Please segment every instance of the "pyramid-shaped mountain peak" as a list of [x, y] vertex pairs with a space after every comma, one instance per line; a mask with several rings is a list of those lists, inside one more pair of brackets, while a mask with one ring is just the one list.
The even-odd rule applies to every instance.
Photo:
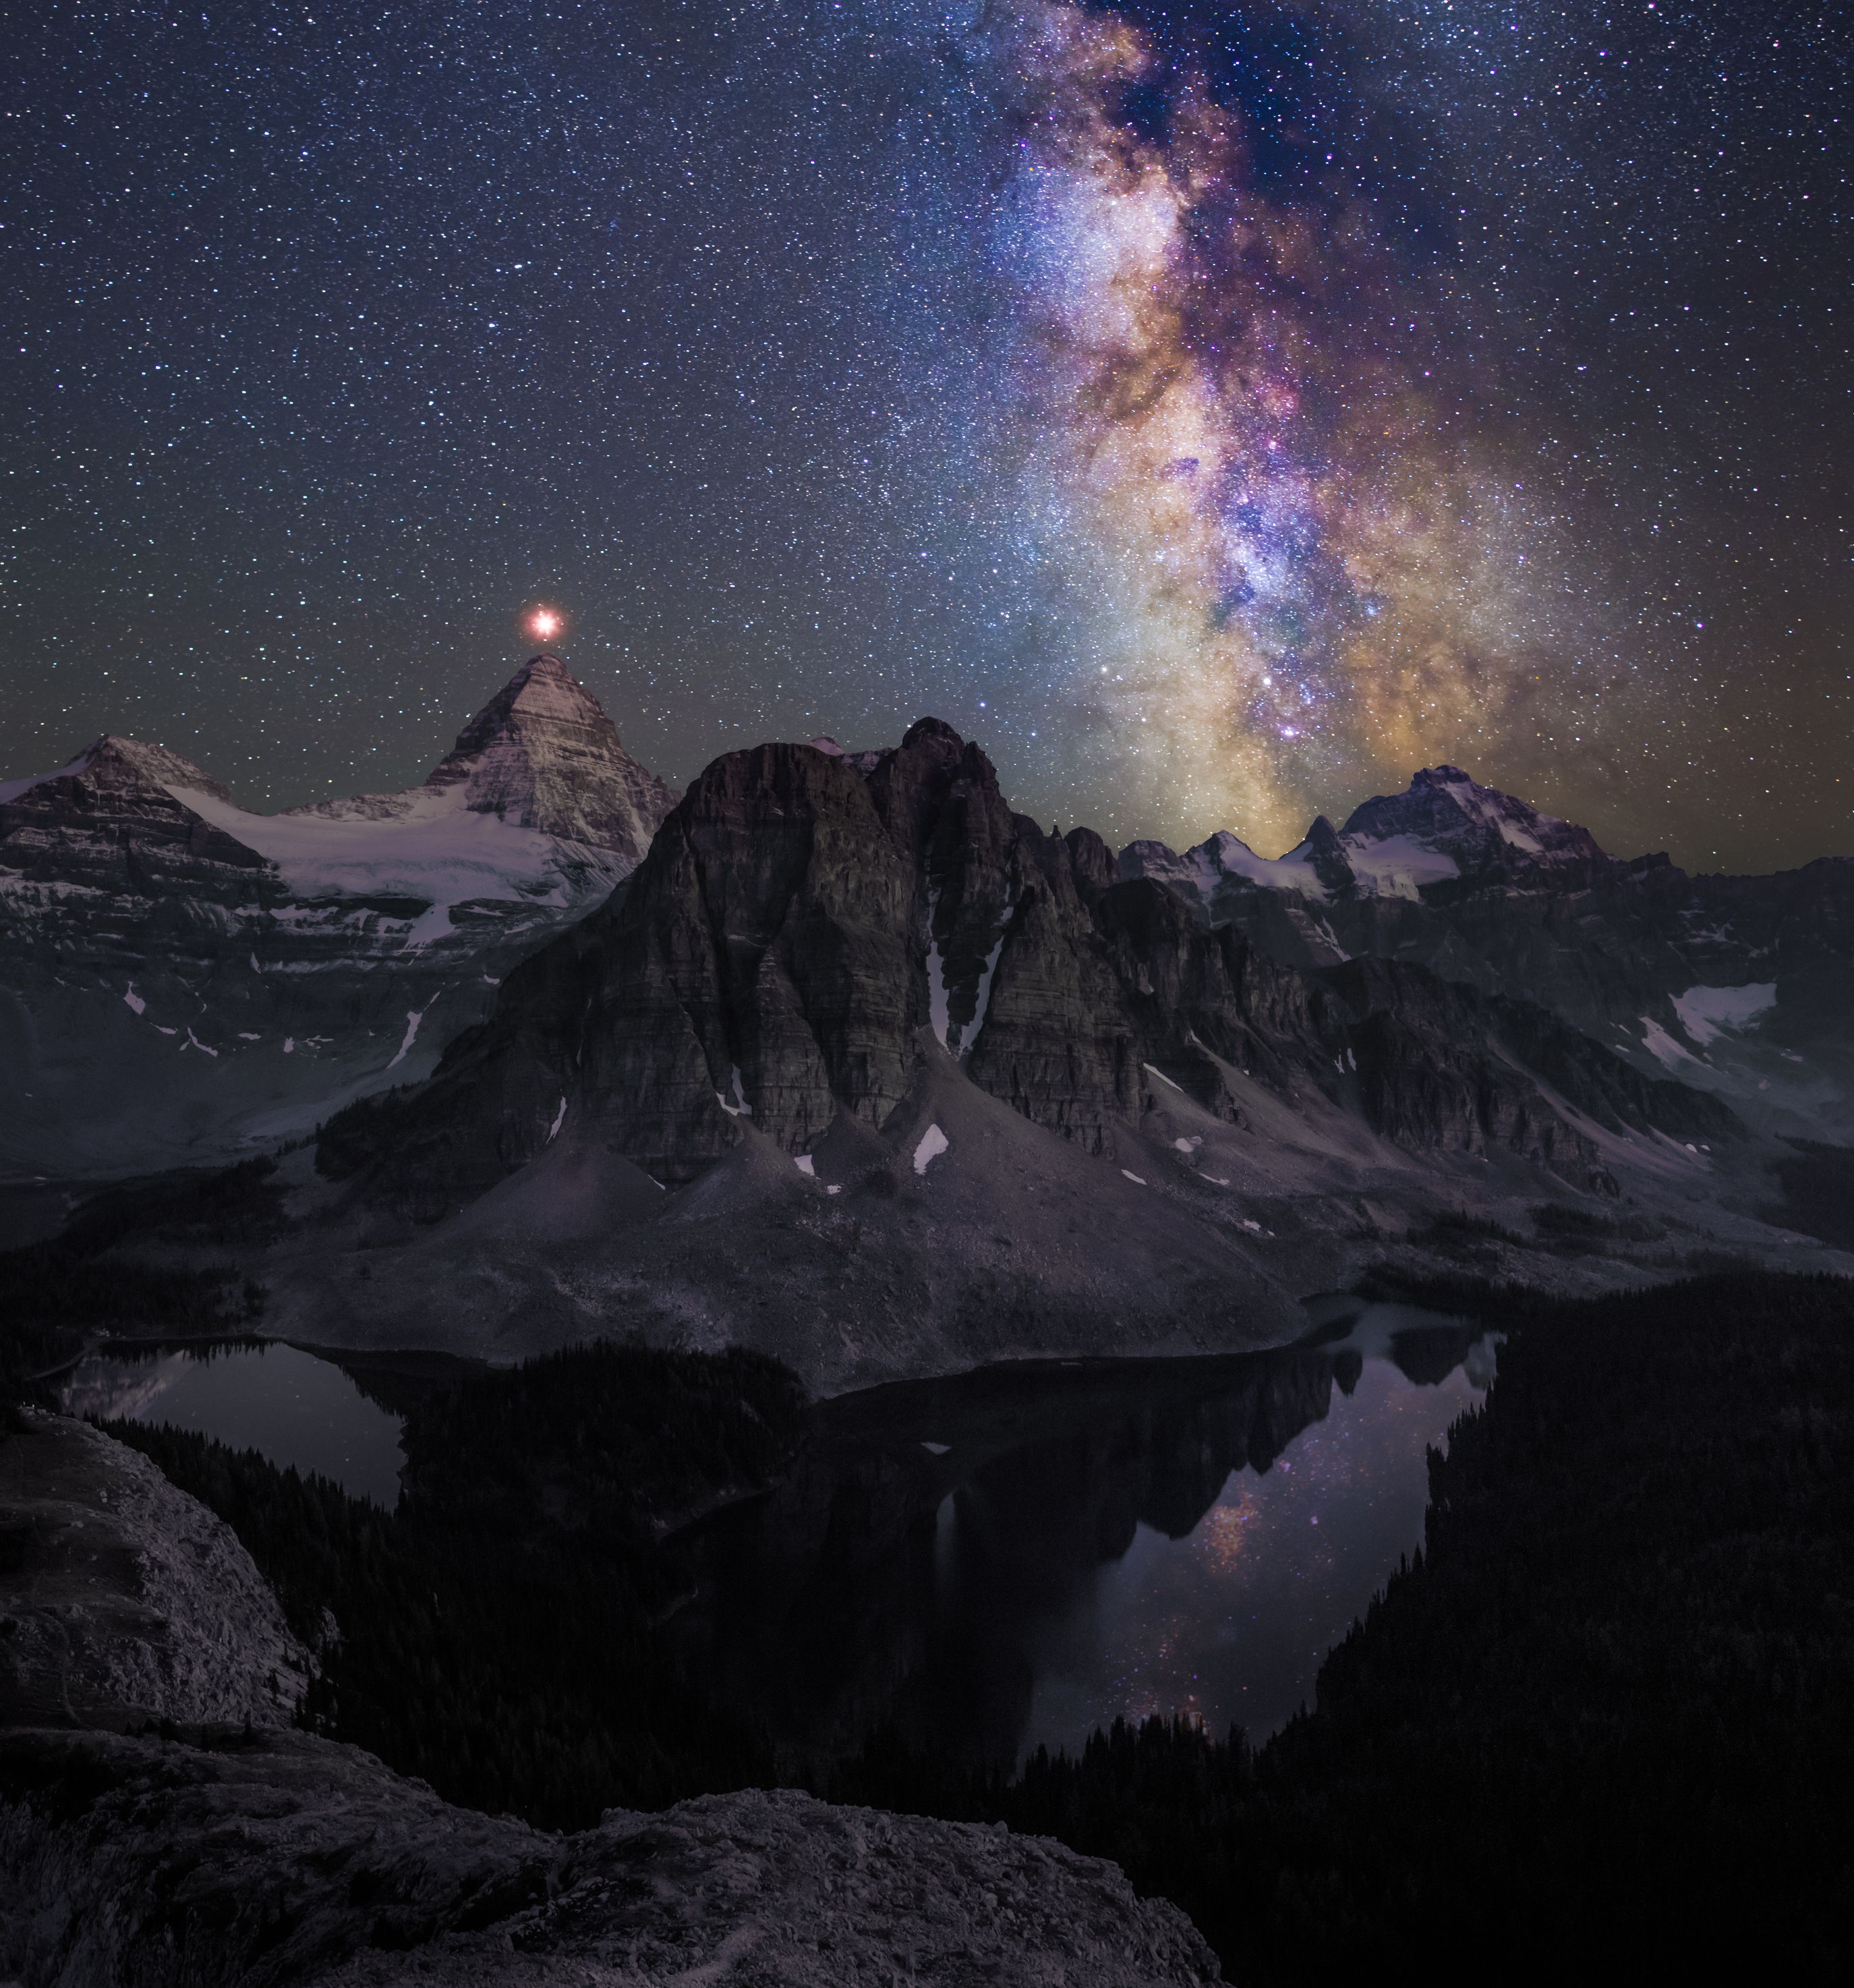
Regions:
[[527, 661], [460, 733], [452, 755], [480, 752], [515, 720], [552, 722], [602, 729], [617, 744], [617, 732], [596, 698], [576, 680], [560, 658], [543, 651]]
[[464, 806], [472, 811], [492, 813], [522, 826], [614, 850], [637, 860], [678, 796], [626, 752], [610, 717], [558, 657], [543, 651], [531, 658], [461, 731], [453, 749], [427, 778], [427, 788], [464, 787]]

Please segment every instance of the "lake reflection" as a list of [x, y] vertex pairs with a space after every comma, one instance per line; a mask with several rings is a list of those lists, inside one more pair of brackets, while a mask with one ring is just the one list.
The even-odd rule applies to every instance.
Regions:
[[1460, 1322], [1393, 1307], [1372, 1307], [1327, 1344], [1222, 1359], [1037, 1363], [871, 1391], [825, 1405], [816, 1439], [790, 1483], [695, 1530], [703, 1594], [672, 1627], [694, 1660], [765, 1719], [795, 1759], [855, 1750], [872, 1733], [891, 1729], [915, 1745], [1006, 1763], [1039, 1743], [1072, 1748], [1116, 1716], [1190, 1712], [1218, 1731], [1239, 1723], [1259, 1740], [1310, 1699], [1319, 1664], [1423, 1533], [1427, 1451], [1491, 1379], [1493, 1344]]
[[255, 1449], [279, 1466], [321, 1474], [349, 1493], [391, 1509], [399, 1495], [400, 1419], [367, 1398], [341, 1366], [285, 1344], [167, 1351], [133, 1357], [103, 1354], [84, 1360], [72, 1372], [62, 1389], [62, 1405], [68, 1414], [130, 1419], [195, 1431], [237, 1449]]

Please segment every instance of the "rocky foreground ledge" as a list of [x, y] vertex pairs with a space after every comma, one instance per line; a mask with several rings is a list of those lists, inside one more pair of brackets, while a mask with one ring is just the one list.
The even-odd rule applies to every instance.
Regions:
[[[454, 1807], [362, 1751], [278, 1724], [289, 1709], [269, 1684], [279, 1659], [274, 1602], [233, 1533], [192, 1499], [118, 1461], [130, 1454], [81, 1424], [35, 1416], [0, 1442], [0, 1649], [40, 1653], [0, 1674], [0, 1976], [29, 1988], [292, 1983], [602, 1988], [603, 1984], [998, 1984], [1096, 1988], [1217, 1982], [1214, 1956], [1175, 1907], [1137, 1899], [1118, 1868], [1038, 1838], [825, 1804], [796, 1792], [749, 1790], [684, 1802], [658, 1815], [612, 1811], [596, 1829], [565, 1838]], [[45, 1710], [43, 1652], [61, 1623], [83, 1655], [61, 1678], [56, 1719]], [[188, 1724], [209, 1668], [249, 1723]], [[133, 1679], [134, 1706], [110, 1702], [117, 1678]], [[161, 1729], [113, 1730], [147, 1716], [169, 1722]]]

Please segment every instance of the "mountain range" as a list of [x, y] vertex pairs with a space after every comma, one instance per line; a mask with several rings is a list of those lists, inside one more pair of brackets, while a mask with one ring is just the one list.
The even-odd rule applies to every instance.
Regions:
[[555, 657], [537, 655], [478, 714], [421, 786], [261, 815], [238, 806], [225, 783], [164, 747], [106, 735], [51, 774], [0, 785], [0, 1054], [16, 1086], [0, 1131], [0, 1168], [16, 1175], [85, 1178], [238, 1158], [297, 1135], [369, 1086], [428, 1072], [446, 1036], [487, 1013], [503, 973], [536, 945], [594, 907], [639, 860], [677, 796], [626, 752], [610, 719]]
[[890, 749], [847, 753], [829, 739], [725, 754], [679, 799], [629, 757], [599, 708], [555, 658], [536, 657], [474, 721], [422, 787], [262, 817], [161, 749], [106, 739], [59, 773], [0, 791], [8, 914], [28, 942], [8, 949], [6, 1023], [35, 1100], [8, 1134], [15, 1168], [123, 1175], [316, 1138], [283, 1160], [289, 1229], [262, 1263], [272, 1329], [322, 1345], [434, 1347], [506, 1357], [613, 1330], [693, 1345], [758, 1344], [828, 1389], [1022, 1354], [1199, 1350], [1280, 1342], [1305, 1329], [1301, 1299], [1376, 1273], [1461, 1270], [1568, 1288], [1660, 1278], [1727, 1255], [1795, 1266], [1849, 1267], [1804, 1175], [1847, 1140], [1854, 1106], [1854, 862], [1831, 859], [1772, 879], [1689, 877], [1662, 857], [1613, 859], [1589, 834], [1441, 766], [1268, 860], [1225, 833], [1186, 851], [1044, 827], [1011, 809], [983, 751], [930, 718]]

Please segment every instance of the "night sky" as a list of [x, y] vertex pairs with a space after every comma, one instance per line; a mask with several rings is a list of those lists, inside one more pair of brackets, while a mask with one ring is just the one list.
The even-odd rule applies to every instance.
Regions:
[[566, 614], [562, 652], [648, 764], [683, 782], [718, 752], [769, 736], [888, 743], [924, 711], [984, 741], [1018, 806], [1122, 840], [1234, 829], [1268, 852], [1440, 759], [1587, 823], [1618, 854], [1665, 847], [1691, 867], [1766, 868], [1854, 850], [1854, 244], [1849, 226], [1852, 22], [1833, 6], [1675, 4], [953, 5], [951, 0], [369, 6], [54, 6], [10, 24], [0, 188], [0, 778], [46, 769], [105, 729], [167, 743], [263, 807], [416, 779], [525, 652], [522, 616], [543, 602]]

